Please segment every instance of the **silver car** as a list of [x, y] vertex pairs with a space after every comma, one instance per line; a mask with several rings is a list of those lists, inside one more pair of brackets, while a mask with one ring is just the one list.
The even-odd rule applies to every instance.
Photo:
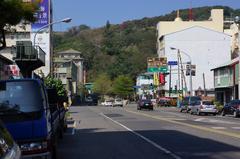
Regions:
[[189, 113], [194, 114], [200, 115], [203, 114], [211, 114], [215, 115], [217, 114], [217, 110], [216, 107], [212, 101], [204, 100], [203, 101], [199, 101], [196, 103], [191, 107], [191, 112]]
[[113, 105], [114, 106], [118, 106], [123, 107], [123, 100], [119, 98], [118, 98], [114, 100]]

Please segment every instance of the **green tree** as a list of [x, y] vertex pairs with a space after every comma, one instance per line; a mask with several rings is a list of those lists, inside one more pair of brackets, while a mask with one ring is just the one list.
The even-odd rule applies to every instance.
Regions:
[[5, 32], [11, 26], [17, 25], [19, 23], [24, 20], [26, 21], [33, 22], [37, 19], [34, 17], [34, 13], [38, 10], [38, 7], [39, 1], [37, 0], [33, 2], [29, 3], [25, 3], [21, 0], [1, 0], [0, 3], [0, 50], [6, 47]]
[[57, 90], [58, 96], [62, 96], [60, 97], [66, 96], [66, 91], [64, 87], [64, 85], [63, 85], [61, 80], [50, 77], [47, 77], [44, 81], [45, 85], [50, 88], [55, 88]]
[[112, 82], [109, 77], [105, 74], [100, 74], [96, 79], [93, 85], [93, 92], [98, 93], [102, 95], [106, 95], [111, 94], [112, 90]]
[[113, 93], [123, 98], [128, 98], [130, 94], [131, 95], [133, 92], [133, 87], [134, 83], [132, 79], [130, 77], [121, 75], [119, 76], [114, 80], [113, 85]]

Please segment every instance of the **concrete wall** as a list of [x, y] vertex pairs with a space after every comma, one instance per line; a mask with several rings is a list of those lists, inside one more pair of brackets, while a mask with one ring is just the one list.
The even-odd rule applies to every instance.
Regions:
[[[177, 61], [177, 50], [172, 50], [169, 48], [173, 47], [178, 49], [190, 55], [192, 59], [192, 64], [196, 64], [196, 75], [193, 79], [193, 89], [197, 89], [199, 87], [203, 88], [203, 73], [205, 73], [206, 81], [206, 89], [214, 88], [213, 73], [211, 69], [216, 67], [225, 62], [231, 60], [230, 55], [230, 36], [226, 35], [226, 34], [210, 30], [200, 27], [194, 27], [182, 31], [170, 34], [165, 36], [164, 41], [164, 49], [165, 55], [168, 59], [168, 61]], [[182, 61], [185, 62], [189, 61], [188, 57], [182, 53]], [[173, 74], [172, 79], [172, 83], [175, 84], [177, 79], [177, 74]], [[177, 67], [173, 65], [172, 70], [177, 69]], [[189, 83], [189, 79], [189, 75], [186, 82]], [[167, 77], [166, 79], [168, 83], [169, 82]], [[188, 83], [188, 88], [190, 87]]]
[[[159, 38], [162, 36], [179, 31], [196, 26], [199, 26], [214, 30], [219, 32], [223, 32], [223, 23], [224, 25], [223, 18], [223, 9], [213, 9], [211, 12], [211, 16], [208, 21], [183, 21], [179, 20], [173, 21], [160, 21], [157, 25], [158, 38], [157, 39], [158, 53], [159, 55], [160, 47]], [[177, 19], [179, 19], [178, 17]]]

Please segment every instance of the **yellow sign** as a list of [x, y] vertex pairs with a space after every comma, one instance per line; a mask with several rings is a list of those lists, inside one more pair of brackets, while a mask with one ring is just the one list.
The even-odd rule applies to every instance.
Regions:
[[148, 64], [148, 68], [153, 68], [151, 67], [158, 68], [163, 66], [167, 66], [167, 58], [165, 57], [158, 57], [154, 58], [148, 58], [147, 60]]
[[158, 73], [154, 73], [154, 85], [157, 85], [158, 87], [159, 83], [159, 78]]

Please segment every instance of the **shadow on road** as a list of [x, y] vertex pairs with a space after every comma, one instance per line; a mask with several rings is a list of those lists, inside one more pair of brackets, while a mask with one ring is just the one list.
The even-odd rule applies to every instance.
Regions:
[[[77, 159], [81, 158], [88, 159], [137, 159], [167, 159], [171, 157], [153, 146], [145, 141], [139, 137], [128, 131], [123, 131], [103, 132], [103, 129], [77, 129], [75, 135], [70, 136], [66, 136], [59, 144], [58, 153], [59, 159]], [[159, 145], [167, 149], [184, 159], [211, 159], [240, 158], [240, 148], [229, 145], [209, 139], [202, 138], [177, 131], [171, 130], [153, 130], [149, 131], [138, 131], [136, 132], [144, 136], [153, 141]]]

